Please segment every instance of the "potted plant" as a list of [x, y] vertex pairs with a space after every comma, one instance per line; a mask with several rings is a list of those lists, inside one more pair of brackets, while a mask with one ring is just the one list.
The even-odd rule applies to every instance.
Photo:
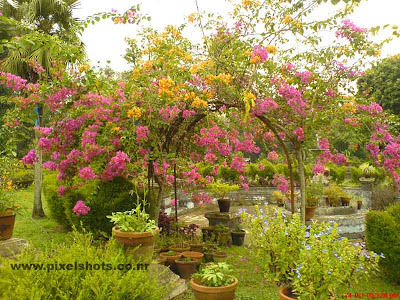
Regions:
[[16, 202], [16, 198], [14, 194], [12, 181], [8, 181], [6, 180], [1, 181], [0, 188], [1, 188], [0, 197], [0, 240], [6, 240], [12, 237], [15, 221], [17, 211], [20, 207], [19, 203]]
[[192, 258], [196, 260], [197, 260], [200, 264], [204, 256], [204, 254], [200, 252], [190, 251], [185, 251], [187, 252], [182, 252], [182, 257], [186, 258], [188, 257]]
[[198, 252], [202, 252], [202, 251], [204, 244], [202, 241], [202, 237], [198, 236], [193, 236], [195, 237], [192, 237], [189, 244], [190, 248], [190, 251]]
[[357, 204], [357, 208], [359, 211], [362, 207], [363, 199], [362, 197], [353, 195], [352, 198]]
[[245, 235], [246, 233], [242, 228], [240, 224], [237, 224], [234, 230], [231, 231], [232, 243], [234, 245], [239, 246], [243, 246], [244, 242]]
[[213, 261], [217, 263], [220, 262], [225, 262], [228, 255], [228, 253], [223, 251], [220, 248], [218, 249], [217, 250], [213, 252]]
[[324, 189], [323, 188], [323, 193], [327, 196], [328, 200], [330, 206], [338, 206], [340, 198], [343, 192], [343, 190], [335, 183], [331, 183], [329, 186]]
[[203, 248], [203, 252], [204, 256], [203, 258], [204, 262], [209, 263], [209, 262], [213, 262], [213, 252], [216, 251], [216, 245], [214, 244], [206, 244]]
[[233, 300], [235, 295], [235, 291], [238, 284], [238, 279], [231, 275], [232, 270], [229, 264], [224, 263], [220, 263], [216, 264], [212, 263], [206, 266], [192, 276], [193, 279], [190, 281], [190, 285], [193, 291], [196, 300], [201, 300], [205, 299], [210, 300]]
[[307, 186], [306, 187], [305, 192], [306, 196], [305, 211], [305, 220], [307, 221], [311, 220], [314, 216], [315, 212], [316, 209], [319, 204], [322, 194], [323, 186], [322, 182], [315, 180], [311, 180], [309, 185]]
[[343, 192], [340, 199], [341, 199], [341, 202], [342, 206], [349, 206], [351, 199], [351, 194], [350, 196], [347, 192], [343, 191]]
[[196, 267], [199, 263], [198, 259], [197, 259], [190, 257], [182, 257], [180, 258], [175, 260], [178, 272], [181, 278], [185, 279], [189, 279], [193, 273], [194, 274], [196, 271]]
[[159, 256], [156, 258], [156, 262], [159, 264], [165, 265], [166, 261], [167, 261], [167, 257], [163, 256]]
[[227, 246], [229, 242], [230, 238], [230, 232], [228, 227], [222, 224], [219, 224], [214, 227], [218, 238], [218, 242], [219, 246]]
[[210, 226], [209, 227], [205, 227], [201, 228], [202, 234], [202, 238], [203, 242], [213, 242], [217, 240], [217, 236], [214, 227]]
[[364, 178], [369, 178], [374, 177], [375, 174], [376, 176], [376, 168], [368, 163], [364, 163], [360, 165], [359, 168], [362, 172]]
[[160, 253], [160, 256], [166, 258], [165, 265], [170, 267], [171, 271], [172, 271], [175, 273], [177, 273], [177, 269], [175, 261], [183, 255], [181, 253], [177, 253], [173, 251], [170, 251], [166, 252]]
[[285, 206], [284, 205], [286, 198], [284, 194], [280, 191], [279, 192], [278, 190], [271, 193], [271, 199], [276, 202], [279, 207]]
[[159, 253], [163, 252], [167, 252], [169, 248], [169, 237], [164, 233], [162, 232], [156, 236], [155, 249], [153, 250]]
[[[138, 204], [135, 209], [129, 211], [112, 213], [112, 216], [107, 216], [115, 226], [112, 229], [113, 235], [117, 242], [123, 244], [126, 250], [132, 250], [134, 259], [142, 259], [145, 261], [151, 260], [152, 255], [155, 242], [155, 237], [159, 230], [155, 223], [145, 211], [141, 204]], [[146, 206], [144, 202], [143, 207]]]
[[218, 203], [220, 212], [229, 212], [231, 201], [230, 199], [226, 197], [229, 192], [234, 191], [239, 189], [239, 186], [237, 185], [224, 184], [224, 183], [217, 182], [217, 183], [208, 184], [207, 187], [214, 194], [218, 197]]

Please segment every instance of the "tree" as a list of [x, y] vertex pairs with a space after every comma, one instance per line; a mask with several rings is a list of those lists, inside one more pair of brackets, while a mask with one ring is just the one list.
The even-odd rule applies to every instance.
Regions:
[[383, 108], [392, 111], [395, 115], [400, 115], [400, 55], [396, 55], [384, 59], [374, 64], [371, 68], [367, 70], [363, 76], [359, 78], [357, 82], [358, 94], [361, 97], [368, 97], [372, 100], [377, 101]]

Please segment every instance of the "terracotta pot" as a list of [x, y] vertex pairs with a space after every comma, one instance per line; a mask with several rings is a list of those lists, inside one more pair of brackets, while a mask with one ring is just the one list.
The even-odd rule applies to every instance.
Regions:
[[7, 210], [1, 214], [0, 217], [0, 240], [7, 240], [11, 238], [13, 234], [13, 231], [15, 222], [15, 218], [14, 211], [11, 210]]
[[359, 211], [362, 207], [362, 201], [357, 201], [357, 208]]
[[204, 255], [203, 259], [205, 263], [213, 262], [213, 252], [205, 252]]
[[181, 253], [183, 252], [190, 251], [190, 247], [185, 247], [173, 246], [168, 249], [171, 251], [173, 251], [177, 253]]
[[181, 278], [184, 279], [189, 279], [196, 271], [196, 266], [198, 265], [198, 261], [197, 260], [191, 261], [185, 261], [182, 259], [178, 259], [175, 261], [177, 268], [178, 272]]
[[333, 207], [337, 207], [338, 205], [338, 201], [339, 203], [338, 199], [332, 197], [328, 197], [328, 201], [330, 206]]
[[314, 217], [315, 211], [317, 207], [318, 206], [312, 206], [310, 207], [305, 207], [305, 220], [308, 221], [309, 221]]
[[239, 231], [241, 232], [236, 232], [232, 231], [231, 234], [232, 240], [232, 244], [238, 246], [243, 246], [244, 242], [244, 240], [246, 232], [243, 230]]
[[213, 261], [216, 262], [225, 262], [228, 255], [226, 252], [215, 251], [214, 253], [213, 251]]
[[352, 200], [348, 197], [341, 197], [341, 202], [342, 206], [349, 206], [350, 200]]
[[154, 248], [153, 251], [154, 253], [159, 254], [161, 252], [161, 248]]
[[166, 257], [166, 260], [165, 265], [170, 267], [171, 271], [174, 271], [172, 272], [177, 273], [177, 269], [176, 267], [175, 260], [179, 259], [181, 257], [181, 253], [174, 253], [174, 255], [167, 255], [168, 252], [162, 252], [164, 253], [160, 253], [161, 258], [162, 257]]
[[167, 258], [162, 256], [158, 256], [160, 257], [157, 257], [157, 263], [160, 264], [165, 265], [165, 264], [167, 260]]
[[235, 295], [235, 291], [237, 287], [238, 283], [238, 279], [234, 277], [235, 282], [227, 286], [217, 287], [208, 287], [201, 284], [200, 280], [196, 279], [192, 279], [190, 282], [190, 285], [193, 291], [194, 297], [195, 295], [196, 300], [233, 300]]
[[229, 212], [231, 204], [231, 200], [229, 199], [217, 199], [220, 212]]
[[200, 252], [190, 251], [186, 251], [188, 252], [184, 252], [183, 251], [182, 256], [185, 258], [189, 257], [195, 259], [200, 264], [202, 261], [203, 256], [204, 258], [204, 254]]
[[291, 294], [291, 288], [287, 286], [284, 286], [280, 291], [280, 300], [295, 300], [298, 298], [291, 298], [295, 296]]
[[[117, 242], [124, 245], [125, 250], [131, 252], [134, 260], [141, 260], [148, 263], [151, 262], [155, 241], [155, 235], [151, 232], [142, 232], [144, 233], [136, 232], [123, 232], [119, 231], [116, 227], [113, 227], [112, 230], [113, 235]], [[158, 227], [156, 229], [156, 235], [159, 231]]]
[[228, 245], [230, 238], [230, 232], [219, 232], [218, 235], [218, 242], [219, 246], [226, 247]]
[[203, 246], [203, 244], [190, 244], [190, 251], [197, 252], [202, 252]]

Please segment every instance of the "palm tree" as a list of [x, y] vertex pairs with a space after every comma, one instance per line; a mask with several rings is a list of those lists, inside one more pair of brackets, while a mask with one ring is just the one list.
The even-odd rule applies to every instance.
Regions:
[[[11, 18], [22, 23], [8, 24], [0, 24], [0, 38], [4, 38], [10, 40], [9, 47], [4, 47], [4, 51], [1, 56], [6, 56], [0, 60], [0, 70], [18, 75], [27, 79], [31, 82], [37, 81], [38, 77], [30, 66], [30, 62], [35, 61], [39, 63], [47, 72], [50, 68], [53, 58], [59, 58], [64, 53], [69, 53], [63, 46], [71, 46], [78, 50], [78, 55], [71, 55], [69, 62], [74, 63], [74, 60], [85, 60], [84, 46], [79, 37], [79, 31], [76, 25], [78, 20], [72, 17], [73, 10], [79, 7], [79, 0], [0, 0], [0, 10], [5, 17]], [[36, 218], [41, 218], [45, 216], [42, 206], [41, 194], [42, 170], [41, 151], [38, 151], [39, 155], [39, 160], [35, 165], [35, 186], [33, 212], [32, 216]], [[38, 125], [42, 127], [42, 112], [38, 106]], [[21, 24], [29, 24], [33, 29]]]

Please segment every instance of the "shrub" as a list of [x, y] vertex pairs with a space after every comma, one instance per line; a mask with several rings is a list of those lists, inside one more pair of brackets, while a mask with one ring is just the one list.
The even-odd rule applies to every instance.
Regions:
[[[144, 270], [136, 270], [136, 262], [132, 262], [132, 257], [124, 255], [122, 247], [113, 240], [100, 248], [93, 245], [93, 237], [89, 234], [72, 233], [73, 243], [62, 244], [39, 253], [33, 249], [24, 250], [17, 260], [7, 260], [0, 257], [1, 270], [0, 287], [0, 299], [35, 299], [39, 300], [50, 299], [112, 300], [129, 299], [139, 299], [160, 300], [168, 293], [169, 289], [158, 283], [157, 278], [158, 274]], [[16, 263], [29, 265], [33, 263], [41, 264], [45, 267], [52, 265], [56, 266], [71, 264], [72, 270], [27, 270], [14, 270], [11, 265]], [[120, 264], [124, 266], [135, 266], [130, 270], [117, 270]], [[90, 263], [88, 270], [83, 269]], [[77, 267], [75, 271], [75, 262]], [[99, 270], [93, 269], [99, 267]]]
[[393, 186], [379, 185], [374, 188], [372, 192], [371, 199], [371, 205], [373, 210], [383, 210], [387, 207], [396, 202], [395, 198], [397, 194], [394, 187]]
[[[95, 180], [90, 182], [76, 190], [67, 193], [65, 197], [64, 207], [68, 219], [70, 223], [78, 228], [84, 228], [96, 234], [103, 233], [107, 235], [111, 235], [113, 225], [106, 216], [110, 215], [114, 212], [122, 212], [130, 210], [136, 207], [137, 199], [144, 199], [146, 195], [141, 191], [135, 194], [136, 188], [132, 182], [122, 177], [118, 177], [111, 181], [103, 182]], [[92, 210], [86, 215], [77, 216], [73, 211], [73, 208], [78, 200], [84, 201], [87, 206]], [[145, 199], [149, 202], [148, 198]]]
[[350, 172], [352, 177], [352, 181], [357, 184], [361, 183], [360, 182], [359, 180], [362, 176], [363, 178], [363, 171], [358, 168], [353, 166], [351, 167], [350, 168]]
[[239, 180], [240, 173], [237, 171], [228, 167], [222, 166], [220, 166], [218, 175], [223, 179], [228, 182], [235, 182]]
[[265, 178], [272, 179], [273, 177], [277, 172], [276, 168], [274, 164], [267, 160], [262, 160], [264, 161], [260, 162], [264, 164], [264, 170], [258, 170], [258, 175]]
[[[278, 163], [280, 164], [276, 164], [275, 169], [277, 174], [281, 174], [285, 176], [285, 177], [289, 177], [289, 169], [287, 165], [286, 164]], [[296, 178], [298, 178], [297, 171], [296, 173], [296, 168], [293, 168], [293, 171]]]
[[330, 176], [332, 176], [332, 179], [338, 184], [339, 184], [343, 183], [346, 174], [347, 168], [346, 166], [338, 166], [332, 163], [328, 163], [327, 166]]
[[64, 199], [58, 195], [57, 191], [58, 189], [57, 172], [53, 172], [44, 176], [42, 185], [43, 189], [43, 193], [48, 205], [50, 212], [52, 218], [58, 223], [66, 227], [70, 227], [70, 222], [69, 222], [65, 212]]
[[377, 253], [382, 253], [386, 258], [379, 261], [388, 278], [400, 285], [400, 203], [391, 206], [385, 211], [369, 211], [366, 218], [366, 242], [369, 249]]
[[211, 172], [213, 171], [214, 167], [213, 165], [208, 163], [202, 162], [200, 163], [198, 163], [197, 166], [198, 169], [200, 174], [204, 177], [209, 176], [211, 176]]

